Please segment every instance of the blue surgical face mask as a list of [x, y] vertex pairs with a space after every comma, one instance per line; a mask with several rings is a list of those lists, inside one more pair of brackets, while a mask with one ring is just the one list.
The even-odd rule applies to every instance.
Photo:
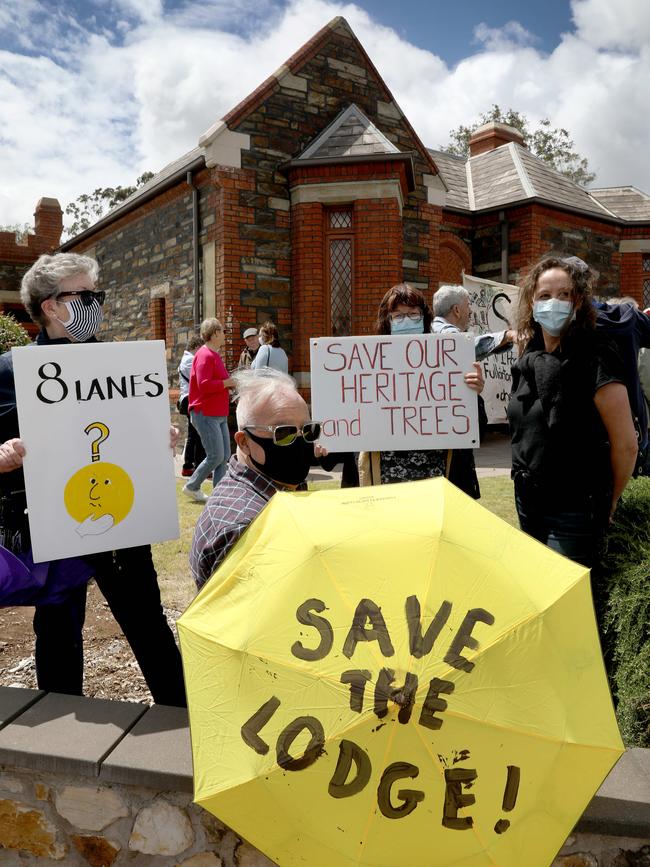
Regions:
[[391, 335], [424, 334], [424, 324], [423, 317], [419, 317], [418, 319], [411, 319], [407, 316], [401, 321], [391, 320]]
[[575, 314], [572, 302], [556, 299], [545, 300], [534, 302], [533, 307], [533, 317], [549, 335], [556, 337], [559, 336], [569, 321], [573, 319]]

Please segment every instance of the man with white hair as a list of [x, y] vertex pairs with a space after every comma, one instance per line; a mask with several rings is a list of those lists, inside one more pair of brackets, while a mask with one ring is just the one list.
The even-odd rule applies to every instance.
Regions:
[[[443, 285], [436, 292], [433, 297], [434, 320], [432, 326], [433, 333], [454, 332], [467, 332], [471, 316], [469, 293], [462, 285]], [[515, 331], [505, 330], [500, 332], [483, 334], [475, 336], [475, 353], [477, 361], [481, 361], [495, 352], [502, 352], [509, 348], [516, 338]]]
[[327, 452], [315, 443], [320, 435], [320, 424], [310, 420], [308, 406], [298, 392], [293, 377], [272, 368], [237, 371], [231, 376], [235, 383], [237, 430], [234, 437], [237, 447], [236, 455], [231, 457], [224, 476], [215, 487], [196, 526], [190, 556], [191, 570], [198, 589], [203, 586], [249, 525], [278, 490], [295, 490], [307, 477], [312, 461]]

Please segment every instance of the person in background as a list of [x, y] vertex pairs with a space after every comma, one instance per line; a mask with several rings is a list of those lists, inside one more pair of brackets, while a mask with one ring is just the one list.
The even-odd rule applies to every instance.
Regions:
[[637, 442], [621, 359], [612, 341], [596, 329], [596, 314], [590, 293], [591, 273], [576, 263], [550, 254], [533, 265], [521, 284], [517, 328], [521, 356], [513, 367], [513, 387], [507, 412], [512, 436], [512, 471], [520, 529], [564, 555], [590, 568], [598, 562], [599, 547], [620, 496], [633, 471], [637, 455]]
[[[181, 706], [186, 705], [181, 657], [163, 610], [150, 545], [145, 545], [84, 556], [83, 560], [89, 564], [98, 587], [131, 647], [155, 702], [161, 704]], [[38, 346], [89, 344], [97, 343], [95, 335], [102, 321], [105, 291], [96, 289], [99, 268], [93, 259], [73, 253], [42, 255], [22, 277], [21, 299], [32, 320], [42, 327], [35, 341]], [[44, 691], [80, 695], [83, 691], [83, 628], [85, 616], [86, 588], [84, 583], [72, 591], [63, 602], [35, 606], [33, 625], [36, 637], [35, 660], [38, 687]], [[5, 353], [0, 359], [0, 485], [3, 496], [11, 498], [15, 520], [21, 524], [22, 543], [28, 548], [31, 544], [26, 516], [25, 486], [22, 466], [26, 451], [19, 437], [15, 386], [11, 353]]]
[[295, 381], [288, 375], [270, 368], [257, 371], [239, 371], [233, 374], [237, 404], [236, 455], [230, 459], [225, 475], [215, 488], [196, 525], [190, 556], [191, 571], [198, 589], [206, 582], [249, 525], [278, 490], [295, 490], [306, 478], [313, 460], [328, 453], [317, 444], [320, 433], [320, 424], [310, 420], [308, 407], [298, 392]]
[[229, 390], [234, 384], [227, 371], [219, 353], [225, 342], [225, 337], [221, 323], [215, 317], [202, 321], [200, 332], [204, 345], [198, 349], [193, 359], [190, 377], [189, 399], [190, 419], [200, 436], [206, 455], [184, 487], [183, 493], [196, 502], [204, 503], [208, 499], [201, 489], [201, 485], [212, 471], [214, 488], [224, 474], [230, 453], [230, 436], [228, 428]]
[[[467, 332], [471, 317], [470, 297], [468, 291], [461, 285], [442, 285], [435, 293], [433, 297], [433, 304], [434, 318], [432, 328], [433, 333], [456, 332]], [[474, 336], [475, 344], [476, 361], [481, 361], [490, 355], [499, 352], [503, 352], [510, 348], [516, 338], [516, 333], [509, 329], [500, 332], [478, 335]]]
[[204, 344], [199, 334], [195, 334], [190, 337], [178, 368], [180, 393], [177, 408], [179, 413], [187, 418], [187, 435], [183, 452], [182, 476], [191, 477], [195, 470], [205, 457], [205, 452], [199, 434], [191, 423], [189, 409], [189, 386], [192, 362], [196, 351]]
[[242, 335], [246, 346], [241, 352], [237, 368], [238, 370], [249, 369], [260, 347], [259, 337], [257, 328], [246, 328]]
[[[596, 328], [614, 342], [622, 359], [624, 377], [633, 418], [639, 441], [639, 452], [634, 474], [643, 473], [648, 455], [648, 412], [639, 372], [640, 352], [650, 347], [650, 319], [639, 309], [636, 300], [630, 297], [613, 298], [605, 301], [592, 301], [596, 311]], [[598, 277], [597, 273], [581, 259], [569, 256], [566, 260], [588, 276], [592, 289]]]
[[[459, 465], [457, 454], [468, 450], [427, 449], [417, 450], [370, 452], [361, 452], [359, 459], [360, 485], [384, 484], [430, 478], [438, 476], [446, 476], [463, 491], [476, 498], [479, 494], [477, 481], [472, 459], [472, 472], [468, 471], [464, 464]], [[431, 333], [432, 313], [421, 292], [408, 284], [404, 283], [395, 286], [386, 293], [379, 306], [376, 333], [398, 335]], [[472, 370], [464, 374], [465, 383], [479, 394], [485, 385], [480, 365], [475, 361]]]
[[274, 323], [269, 320], [262, 325], [259, 332], [259, 336], [260, 348], [255, 357], [251, 365], [252, 369], [258, 370], [265, 367], [270, 367], [288, 374], [288, 359], [285, 351], [281, 347], [277, 328]]

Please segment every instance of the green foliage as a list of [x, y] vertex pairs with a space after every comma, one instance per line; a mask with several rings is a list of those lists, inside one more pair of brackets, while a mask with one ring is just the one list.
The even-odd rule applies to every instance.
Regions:
[[617, 701], [617, 716], [625, 746], [650, 747], [650, 479], [640, 478], [630, 483], [616, 513], [616, 518], [609, 534], [603, 572], [604, 589], [606, 596], [603, 642], [614, 696]]
[[82, 232], [99, 219], [106, 213], [131, 195], [138, 189], [155, 176], [152, 172], [144, 172], [136, 181], [134, 186], [110, 188], [97, 188], [93, 193], [80, 195], [76, 201], [68, 204], [65, 209], [66, 215], [73, 217], [73, 222], [66, 230], [68, 237], [73, 237]]
[[525, 143], [531, 152], [555, 169], [576, 183], [585, 186], [593, 182], [596, 174], [589, 171], [588, 161], [574, 150], [574, 143], [566, 129], [551, 127], [549, 118], [541, 119], [535, 129], [531, 129], [528, 119], [522, 114], [510, 108], [503, 112], [499, 105], [493, 104], [489, 112], [484, 112], [476, 122], [469, 126], [462, 125], [450, 132], [451, 144], [440, 148], [444, 152], [466, 157], [469, 155], [469, 138], [475, 130], [486, 123], [494, 121], [504, 123], [517, 129], [522, 133]]
[[31, 342], [31, 338], [27, 332], [17, 321], [11, 314], [6, 314], [0, 313], [0, 354], [6, 352], [10, 349], [16, 346], [22, 346]]

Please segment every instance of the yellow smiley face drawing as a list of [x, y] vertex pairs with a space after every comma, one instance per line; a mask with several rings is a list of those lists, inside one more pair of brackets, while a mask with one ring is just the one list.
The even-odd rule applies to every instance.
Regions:
[[92, 463], [76, 472], [67, 482], [64, 492], [64, 501], [66, 509], [74, 520], [81, 523], [90, 517], [95, 520], [106, 515], [113, 517], [113, 524], [117, 524], [129, 514], [134, 500], [134, 487], [129, 475], [120, 467], [111, 463], [101, 461]]

